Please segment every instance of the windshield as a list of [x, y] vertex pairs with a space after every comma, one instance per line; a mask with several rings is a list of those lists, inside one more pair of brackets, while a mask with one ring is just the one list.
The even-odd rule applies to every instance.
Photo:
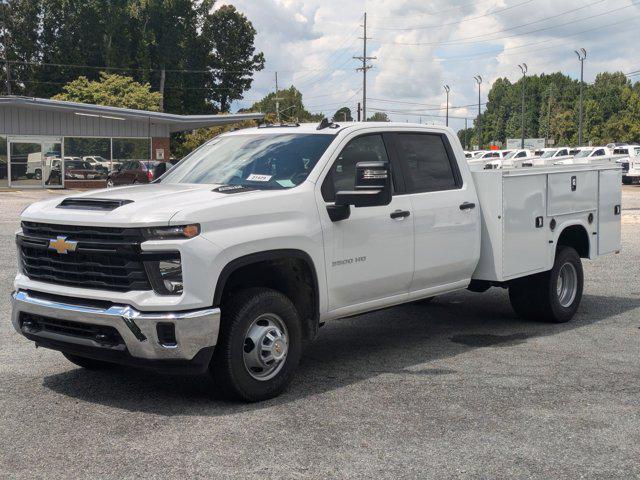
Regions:
[[161, 179], [162, 183], [183, 183], [237, 185], [260, 189], [278, 189], [295, 187], [304, 181], [319, 159], [335, 137], [330, 134], [246, 134], [220, 137], [198, 149], [184, 159]]
[[575, 156], [575, 158], [581, 158], [588, 157], [591, 152], [593, 152], [593, 149], [586, 149], [578, 152]]
[[552, 150], [550, 151], [546, 151], [542, 154], [540, 158], [552, 158], [557, 151], [558, 150]]
[[503, 158], [508, 159], [512, 158], [516, 155], [517, 151], [513, 151], [509, 153]]

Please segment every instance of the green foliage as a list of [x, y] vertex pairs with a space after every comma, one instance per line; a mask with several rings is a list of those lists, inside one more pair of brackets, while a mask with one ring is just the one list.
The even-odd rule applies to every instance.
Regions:
[[141, 84], [129, 77], [101, 72], [99, 81], [91, 81], [83, 76], [69, 83], [63, 87], [63, 92], [53, 97], [54, 99], [125, 108], [155, 111], [159, 111], [162, 99], [161, 93], [152, 92], [149, 83]]
[[266, 120], [272, 122], [276, 122], [276, 98], [280, 98], [279, 103], [279, 109], [282, 122], [314, 122], [319, 121], [325, 116], [322, 114], [313, 114], [305, 109], [302, 99], [302, 93], [293, 86], [287, 89], [279, 90], [276, 96], [275, 92], [270, 93], [260, 100], [252, 105], [249, 111], [261, 112], [266, 114]]
[[[82, 76], [90, 80], [98, 80], [100, 69], [130, 77], [138, 82], [149, 83], [154, 91], [160, 90], [163, 68], [165, 72], [164, 110], [176, 113], [199, 113], [227, 111], [231, 102], [242, 98], [243, 92], [250, 88], [254, 73], [264, 67], [263, 53], [255, 53], [254, 41], [256, 32], [249, 20], [229, 5], [214, 10], [215, 0], [12, 0], [7, 4], [0, 2], [4, 21], [0, 29], [7, 32], [6, 41], [0, 42], [0, 53], [6, 53], [11, 65], [13, 94], [50, 98], [59, 93], [64, 85]], [[0, 79], [3, 89], [6, 73], [1, 68]]]
[[375, 112], [374, 114], [367, 119], [367, 121], [376, 122], [390, 122], [390, 120], [386, 112]]
[[242, 122], [207, 128], [197, 129], [191, 132], [185, 134], [181, 134], [179, 141], [174, 142], [172, 138], [172, 145], [176, 145], [172, 149], [172, 154], [179, 159], [185, 156], [209, 140], [223, 133], [234, 130], [243, 128], [247, 128], [257, 125], [252, 121], [246, 121]]
[[336, 121], [353, 121], [352, 113], [350, 109], [350, 108], [346, 107], [342, 107], [336, 111], [332, 118]]
[[[623, 73], [600, 73], [592, 85], [585, 85], [583, 143], [604, 144], [615, 141], [640, 142], [640, 82], [633, 85]], [[579, 81], [560, 73], [529, 76], [525, 77], [525, 137], [544, 137], [553, 140], [556, 145], [578, 144]], [[491, 142], [504, 143], [507, 138], [519, 138], [521, 134], [522, 79], [512, 84], [507, 78], [500, 78], [491, 86], [485, 112], [481, 114], [482, 132], [482, 144], [486, 146]], [[465, 133], [471, 145], [478, 145], [476, 120], [473, 129], [461, 130], [457, 134], [464, 146]]]

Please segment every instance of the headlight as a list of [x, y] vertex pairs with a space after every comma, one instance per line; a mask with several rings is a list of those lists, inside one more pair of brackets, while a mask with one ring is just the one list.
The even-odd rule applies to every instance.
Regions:
[[181, 260], [179, 259], [173, 259], [153, 261], [145, 261], [144, 263], [151, 285], [156, 293], [163, 295], [181, 295], [183, 291], [183, 280], [182, 275]]
[[200, 226], [197, 224], [190, 224], [192, 225], [164, 227], [152, 227], [143, 229], [143, 234], [147, 240], [157, 240], [180, 239], [190, 239], [200, 234]]

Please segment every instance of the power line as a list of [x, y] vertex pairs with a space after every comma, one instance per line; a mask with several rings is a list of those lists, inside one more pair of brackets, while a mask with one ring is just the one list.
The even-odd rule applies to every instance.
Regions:
[[[410, 15], [411, 17], [420, 16], [437, 16], [441, 15], [450, 11], [457, 10], [463, 7], [471, 5], [475, 5], [475, 6], [486, 3], [494, 3], [494, 0], [486, 0], [484, 1], [473, 1], [446, 9], [431, 13], [427, 12], [423, 13], [411, 13]], [[370, 17], [385, 19], [405, 18], [408, 16], [406, 15], [386, 16], [372, 15]]]
[[[477, 37], [466, 37], [449, 41], [437, 42], [417, 42], [413, 43], [403, 42], [377, 42], [384, 45], [417, 46], [434, 46], [459, 45], [471, 43], [491, 42], [540, 32], [558, 28], [564, 26], [573, 24], [587, 20], [604, 16], [626, 9], [630, 8], [640, 3], [640, 2], [635, 2], [628, 5], [602, 13], [596, 14], [579, 19], [525, 32], [478, 41], [466, 41]], [[501, 31], [491, 32], [489, 35], [497, 34], [507, 30], [503, 30]]]
[[[421, 112], [428, 111], [441, 111], [446, 110], [446, 106], [445, 108], [440, 106], [436, 108], [431, 108], [413, 109], [411, 110], [407, 109], [404, 111], [417, 111]], [[476, 103], [464, 105], [454, 106], [449, 106], [449, 110], [454, 109], [454, 110], [468, 108], [477, 106], [477, 101]], [[379, 101], [394, 103], [399, 103], [414, 106], [426, 105], [424, 104], [409, 102], [404, 102], [388, 100], [376, 100]], [[487, 101], [480, 104], [483, 105], [487, 105]], [[369, 98], [370, 101], [375, 99]]]
[[[373, 30], [407, 31], [412, 30], [428, 29], [441, 28], [446, 26], [455, 25], [479, 19], [487, 17], [522, 6], [523, 5], [533, 2], [535, 0], [526, 0], [519, 3], [481, 15], [447, 23], [440, 23], [436, 25], [427, 25], [412, 27], [372, 27]], [[598, 0], [602, 2], [606, 0]]]
[[[445, 58], [439, 58], [428, 60], [393, 56], [395, 57], [384, 58], [384, 61], [407, 61], [417, 63], [430, 62], [428, 63], [439, 62], [447, 62], [466, 61], [471, 58], [474, 59], [480, 59], [493, 57], [497, 54], [510, 55], [514, 54], [504, 54], [503, 51], [510, 51], [543, 44], [546, 44], [567, 38], [625, 23], [639, 18], [640, 16], [633, 16], [625, 19], [576, 32], [570, 34], [562, 35], [553, 40], [547, 40], [525, 43], [511, 47], [504, 47], [498, 50], [485, 51], [474, 54], [458, 55]], [[548, 49], [556, 48], [558, 47], [548, 47]]]

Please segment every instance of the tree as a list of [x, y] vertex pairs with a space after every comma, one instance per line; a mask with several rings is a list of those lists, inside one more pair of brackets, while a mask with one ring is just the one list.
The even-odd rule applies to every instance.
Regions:
[[350, 109], [349, 108], [345, 106], [337, 110], [333, 116], [334, 121], [346, 121], [350, 122], [353, 121], [352, 113]]
[[390, 122], [390, 120], [388, 116], [385, 112], [375, 112], [372, 116], [367, 119], [367, 121], [378, 122]]
[[313, 114], [305, 109], [302, 99], [302, 93], [293, 86], [287, 89], [279, 90], [276, 97], [276, 92], [270, 93], [257, 102], [248, 110], [265, 113], [268, 121], [272, 122], [276, 121], [276, 98], [280, 98], [279, 105], [281, 120], [287, 122], [308, 122], [319, 121], [325, 116], [322, 114]]
[[99, 81], [91, 81], [83, 76], [69, 83], [63, 87], [63, 92], [52, 98], [59, 100], [70, 101], [100, 105], [155, 111], [160, 111], [162, 96], [157, 92], [152, 92], [149, 83], [143, 84], [136, 82], [130, 77], [101, 72]]
[[251, 87], [253, 73], [263, 69], [265, 60], [263, 53], [255, 54], [254, 40], [256, 31], [251, 23], [231, 5], [225, 5], [209, 16], [205, 17], [202, 35], [204, 39], [208, 39], [209, 63], [213, 75], [211, 96], [214, 101], [218, 103], [221, 111], [228, 111], [231, 102], [243, 98], [242, 93]]
[[[264, 66], [264, 54], [255, 52], [254, 43], [256, 32], [249, 20], [234, 8], [225, 6], [215, 10], [215, 0], [87, 0], [81, 1], [59, 0], [12, 0], [8, 3], [0, 2], [4, 21], [0, 25], [0, 52], [11, 61], [12, 91], [16, 94], [48, 98], [61, 92], [62, 86], [81, 76], [91, 80], [98, 80], [100, 70], [132, 77], [137, 82], [150, 84], [152, 89], [164, 92], [163, 103], [164, 110], [176, 113], [201, 113], [227, 111], [231, 102], [242, 98], [243, 92], [251, 87], [254, 73]], [[6, 72], [0, 71], [3, 89]]]
[[[633, 85], [621, 72], [611, 73], [606, 72], [598, 75], [594, 83], [585, 89], [584, 110], [584, 139], [594, 144], [603, 144], [615, 141], [640, 142], [640, 112], [637, 106], [640, 81]], [[525, 137], [545, 137], [553, 140], [556, 145], [577, 144], [579, 82], [561, 73], [526, 76], [525, 81]], [[521, 95], [522, 79], [513, 84], [507, 79], [502, 78], [495, 81], [489, 92], [485, 112], [481, 114], [482, 128], [482, 145], [492, 142], [504, 143], [507, 138], [521, 138]], [[475, 124], [473, 131], [468, 132], [471, 144], [478, 144]], [[461, 140], [464, 135], [463, 131], [458, 133]]]

